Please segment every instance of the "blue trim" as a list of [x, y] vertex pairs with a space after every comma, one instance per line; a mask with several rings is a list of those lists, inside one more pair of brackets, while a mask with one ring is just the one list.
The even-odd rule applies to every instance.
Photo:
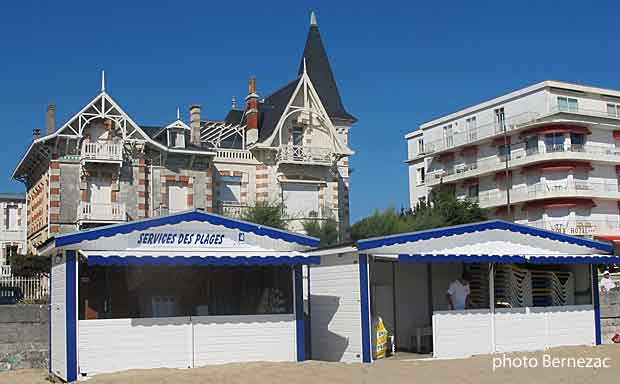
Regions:
[[69, 249], [66, 253], [66, 279], [65, 283], [66, 287], [66, 340], [67, 376], [66, 381], [71, 382], [77, 380], [77, 320], [76, 322], [77, 314], [77, 291], [76, 287], [77, 279], [77, 264], [76, 251]]
[[620, 263], [620, 257], [616, 256], [589, 256], [571, 255], [566, 256], [552, 256], [548, 257], [540, 256], [533, 256], [529, 258], [528, 262], [535, 264], [595, 264], [599, 263], [603, 264], [614, 263]]
[[467, 234], [489, 230], [504, 230], [572, 244], [591, 248], [610, 253], [613, 251], [613, 246], [609, 244], [554, 232], [519, 224], [512, 223], [500, 220], [492, 220], [483, 222], [462, 225], [428, 230], [363, 240], [356, 242], [360, 251], [392, 245], [457, 235]]
[[139, 257], [135, 256], [106, 256], [90, 255], [87, 259], [88, 265], [103, 266], [147, 265], [168, 266], [227, 266], [250, 265], [297, 265], [320, 264], [320, 256], [242, 256], [234, 257], [224, 256], [220, 257], [182, 256], [143, 256]]
[[296, 343], [297, 361], [300, 362], [305, 360], [305, 340], [304, 307], [303, 284], [302, 267], [298, 265], [293, 267], [294, 279], [295, 301], [296, 327]]
[[[51, 343], [52, 337], [52, 306], [51, 302], [52, 290], [52, 279], [53, 275], [52, 270], [50, 270], [48, 283], [49, 285], [48, 290], [50, 298], [48, 309], [48, 373], [52, 374], [52, 341]], [[52, 255], [51, 259], [53, 264], [54, 256]], [[54, 269], [52, 264], [51, 269]]]
[[186, 212], [159, 217], [135, 221], [127, 223], [106, 226], [90, 230], [71, 233], [57, 236], [55, 240], [55, 246], [60, 247], [79, 243], [83, 241], [91, 240], [95, 240], [102, 237], [109, 237], [121, 234], [126, 234], [135, 231], [145, 230], [153, 227], [176, 224], [189, 221], [194, 221], [207, 222], [214, 225], [220, 225], [230, 229], [237, 229], [243, 232], [250, 232], [257, 235], [307, 246], [315, 247], [320, 244], [320, 240], [312, 237], [297, 234], [274, 228], [255, 224], [210, 213], [195, 210]]
[[361, 301], [360, 306], [362, 333], [362, 362], [367, 363], [372, 363], [371, 346], [370, 314], [369, 301], [368, 259], [368, 256], [364, 254], [359, 254], [359, 265], [360, 297]]
[[592, 291], [594, 312], [595, 332], [595, 345], [601, 345], [602, 341], [601, 332], [601, 321], [600, 302], [599, 297], [598, 274], [597, 267], [595, 264], [591, 264], [591, 275]]
[[460, 262], [477, 263], [482, 262], [487, 263], [491, 262], [496, 263], [503, 263], [514, 264], [525, 263], [526, 259], [522, 256], [516, 255], [451, 255], [413, 254], [398, 254], [398, 261], [408, 262], [433, 263], [441, 263]]

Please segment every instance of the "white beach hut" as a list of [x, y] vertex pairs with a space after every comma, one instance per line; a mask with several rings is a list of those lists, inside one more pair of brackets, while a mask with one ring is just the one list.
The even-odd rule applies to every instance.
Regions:
[[319, 244], [317, 239], [199, 211], [189, 211], [182, 213], [61, 235], [51, 239], [40, 247], [40, 253], [52, 255], [51, 295], [50, 372], [67, 382], [100, 373], [132, 369], [163, 367], [188, 368], [219, 363], [251, 361], [304, 361], [304, 334], [302, 266], [319, 262], [319, 258], [307, 255], [304, 251]]
[[[372, 362], [373, 358], [372, 318], [381, 317], [390, 333], [395, 335], [397, 350], [429, 353], [436, 357], [460, 357], [487, 353], [538, 350], [556, 346], [600, 344], [600, 318], [595, 264], [619, 262], [620, 258], [612, 255], [612, 246], [608, 244], [498, 220], [363, 240], [348, 245], [315, 250], [311, 253], [320, 257], [322, 262], [309, 268], [311, 335], [311, 358], [320, 360]], [[470, 308], [462, 310], [449, 310], [446, 295], [449, 284], [460, 277], [465, 269], [471, 276]]]

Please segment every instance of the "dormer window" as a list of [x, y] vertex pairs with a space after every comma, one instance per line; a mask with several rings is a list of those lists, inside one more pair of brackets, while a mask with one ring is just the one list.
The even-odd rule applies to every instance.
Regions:
[[168, 129], [168, 142], [170, 147], [177, 148], [185, 148], [185, 135], [183, 130], [181, 129]]

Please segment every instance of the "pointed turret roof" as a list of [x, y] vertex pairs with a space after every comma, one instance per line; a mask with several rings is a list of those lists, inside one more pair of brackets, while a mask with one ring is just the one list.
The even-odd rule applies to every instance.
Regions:
[[331, 68], [328, 57], [321, 38], [315, 14], [312, 11], [310, 21], [310, 27], [300, 64], [298, 74], [301, 75], [304, 71], [304, 60], [306, 70], [329, 116], [336, 119], [348, 120], [354, 123], [357, 119], [346, 111], [342, 102]]

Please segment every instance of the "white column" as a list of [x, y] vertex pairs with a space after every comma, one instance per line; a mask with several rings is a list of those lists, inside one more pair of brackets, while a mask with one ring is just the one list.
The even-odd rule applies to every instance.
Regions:
[[495, 308], [494, 285], [494, 264], [489, 262], [489, 308], [491, 319], [491, 330], [490, 328], [491, 336], [491, 352], [495, 352], [496, 348], [495, 347]]

